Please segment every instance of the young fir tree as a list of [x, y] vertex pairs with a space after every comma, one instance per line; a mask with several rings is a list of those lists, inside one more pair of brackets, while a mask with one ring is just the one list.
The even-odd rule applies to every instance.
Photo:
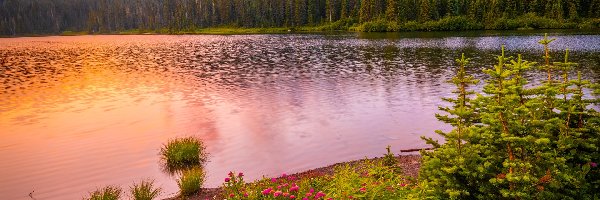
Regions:
[[435, 131], [446, 139], [446, 143], [442, 144], [430, 138], [421, 137], [429, 144], [437, 148], [435, 152], [422, 152], [423, 158], [423, 163], [420, 174], [422, 181], [427, 187], [438, 188], [444, 188], [444, 190], [427, 190], [423, 195], [429, 197], [462, 198], [478, 193], [476, 185], [479, 184], [475, 180], [484, 181], [483, 177], [472, 171], [485, 171], [477, 167], [481, 162], [482, 158], [478, 155], [481, 150], [481, 145], [472, 141], [478, 139], [469, 128], [479, 121], [477, 112], [471, 104], [471, 96], [475, 93], [470, 88], [470, 86], [477, 84], [478, 80], [467, 74], [465, 67], [469, 61], [463, 54], [461, 58], [456, 60], [459, 65], [458, 72], [449, 82], [456, 86], [457, 89], [453, 92], [457, 96], [454, 98], [444, 98], [443, 100], [452, 104], [452, 107], [441, 107], [439, 109], [449, 114], [445, 115], [435, 114], [438, 119], [452, 125], [454, 128], [451, 132]]
[[[545, 37], [540, 42], [545, 48], [545, 70], [548, 77], [538, 86], [529, 84], [524, 74], [533, 69], [535, 63], [524, 61], [520, 55], [516, 59], [506, 58], [503, 47], [501, 55], [497, 57], [498, 63], [491, 68], [483, 70], [489, 77], [485, 82], [482, 94], [471, 100], [463, 86], [475, 83], [472, 78], [467, 78], [462, 66], [452, 81], [459, 88], [455, 99], [443, 99], [453, 104], [452, 108], [442, 108], [449, 116], [437, 115], [440, 120], [452, 125], [454, 129], [447, 133], [437, 131], [447, 143], [441, 144], [431, 139], [424, 139], [437, 148], [432, 152], [423, 152], [423, 163], [420, 175], [423, 197], [439, 199], [600, 199], [597, 162], [600, 158], [598, 154], [600, 122], [598, 113], [589, 106], [593, 103], [598, 103], [597, 99], [584, 99], [584, 91], [593, 86], [600, 89], [600, 86], [590, 84], [579, 76], [576, 80], [569, 80], [570, 71], [576, 64], [568, 61], [568, 50], [564, 61], [551, 64], [548, 45], [552, 40]], [[458, 63], [466, 63], [465, 59], [461, 59]]]

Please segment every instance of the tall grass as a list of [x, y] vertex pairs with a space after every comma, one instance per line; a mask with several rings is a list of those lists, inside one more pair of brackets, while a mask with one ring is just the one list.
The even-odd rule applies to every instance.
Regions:
[[170, 171], [182, 169], [185, 169], [202, 165], [206, 160], [205, 146], [200, 139], [193, 137], [187, 137], [183, 138], [178, 138], [170, 141], [162, 147], [160, 153], [162, 157], [165, 162], [167, 168]]
[[152, 180], [146, 180], [138, 183], [134, 183], [134, 185], [130, 187], [130, 192], [133, 199], [138, 200], [151, 200], [156, 198], [161, 194], [162, 190], [160, 187], [156, 188], [154, 186], [154, 181]]
[[196, 167], [183, 171], [181, 178], [178, 181], [178, 185], [180, 189], [180, 195], [184, 197], [187, 197], [196, 194], [201, 191], [202, 186], [204, 182], [205, 174], [204, 170], [200, 167]]
[[84, 199], [91, 200], [118, 200], [121, 196], [122, 190], [120, 187], [112, 186], [107, 186], [105, 187], [97, 190], [93, 192], [91, 192], [89, 197]]

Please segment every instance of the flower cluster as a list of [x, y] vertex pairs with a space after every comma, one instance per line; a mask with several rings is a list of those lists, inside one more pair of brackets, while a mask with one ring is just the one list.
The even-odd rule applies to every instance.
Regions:
[[224, 182], [223, 188], [229, 199], [247, 199], [250, 195], [246, 192], [244, 178], [243, 180], [244, 175], [242, 172], [238, 173], [237, 176], [232, 172], [231, 171], [225, 179], [224, 180], [225, 184]]
[[224, 197], [228, 199], [253, 199], [276, 200], [322, 200], [345, 199], [401, 199], [406, 198], [410, 191], [416, 187], [414, 180], [405, 176], [381, 162], [375, 161], [365, 161], [357, 166], [352, 166], [348, 165], [334, 168], [334, 174], [327, 174], [316, 172], [312, 172], [304, 174], [300, 177], [283, 174], [277, 178], [266, 178], [247, 184], [243, 183], [242, 174], [236, 176], [232, 173], [225, 179], [224, 188]]
[[267, 181], [263, 181], [265, 189], [261, 189], [261, 199], [300, 199], [304, 200], [315, 199], [324, 199], [326, 195], [323, 191], [318, 191], [316, 194], [314, 189], [310, 188], [306, 193], [301, 193], [301, 187], [296, 183], [297, 178], [294, 176], [289, 176], [285, 173], [279, 178], [272, 178]]

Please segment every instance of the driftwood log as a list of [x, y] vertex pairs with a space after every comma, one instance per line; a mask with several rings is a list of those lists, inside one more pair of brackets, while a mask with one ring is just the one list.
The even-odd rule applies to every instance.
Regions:
[[415, 152], [423, 150], [433, 150], [436, 148], [431, 147], [429, 148], [420, 148], [410, 149], [400, 150], [400, 152], [404, 153], [411, 152]]

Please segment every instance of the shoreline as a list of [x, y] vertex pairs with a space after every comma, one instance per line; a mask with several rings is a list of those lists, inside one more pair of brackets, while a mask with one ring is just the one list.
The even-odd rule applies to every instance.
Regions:
[[249, 35], [272, 34], [315, 34], [338, 33], [406, 33], [429, 32], [458, 32], [481, 31], [521, 31], [525, 32], [529, 31], [558, 30], [570, 30], [588, 32], [600, 32], [600, 29], [570, 28], [529, 28], [525, 29], [521, 28], [515, 29], [477, 29], [455, 30], [410, 30], [388, 31], [361, 31], [353, 29], [351, 30], [322, 30], [317, 27], [306, 27], [292, 28], [288, 27], [266, 28], [209, 28], [181, 31], [159, 30], [130, 30], [110, 32], [105, 32], [91, 33], [87, 31], [81, 31], [77, 32], [67, 31], [59, 33], [49, 34], [34, 34], [12, 35], [0, 35], [0, 38], [42, 37], [63, 36], [85, 36], [108, 35], [180, 35]]
[[[375, 157], [373, 158], [367, 158], [337, 163], [322, 167], [311, 169], [288, 175], [289, 176], [294, 176], [300, 179], [308, 179], [314, 177], [324, 176], [333, 174], [336, 167], [348, 164], [352, 166], [358, 163], [368, 160], [380, 160], [384, 157]], [[421, 154], [408, 154], [406, 155], [398, 155], [394, 157], [398, 160], [398, 164], [402, 169], [402, 173], [413, 178], [417, 178], [421, 164]], [[222, 187], [218, 187], [216, 188], [202, 188], [201, 192], [186, 199], [190, 200], [195, 200], [218, 199], [226, 199], [222, 194]], [[179, 195], [172, 197], [166, 198], [163, 200], [174, 200], [181, 199]], [[275, 178], [281, 178], [280, 176]], [[249, 181], [247, 184], [251, 182]]]

